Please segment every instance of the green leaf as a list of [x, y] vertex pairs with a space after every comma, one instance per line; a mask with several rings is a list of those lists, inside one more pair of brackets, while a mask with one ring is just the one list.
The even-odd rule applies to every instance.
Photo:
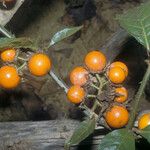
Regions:
[[120, 130], [115, 130], [106, 135], [102, 140], [99, 146], [99, 149], [97, 150], [135, 150], [135, 140], [133, 135], [129, 130], [125, 129], [118, 129]]
[[14, 38], [0, 38], [0, 50], [3, 50], [7, 48], [28, 48], [33, 50], [37, 50], [38, 49], [36, 45], [30, 38], [26, 38], [22, 37], [23, 38], [18, 38], [12, 37]]
[[7, 30], [4, 26], [0, 25], [0, 32], [4, 35], [9, 38], [11, 38], [15, 37], [12, 33]]
[[140, 6], [128, 11], [124, 14], [122, 15], [118, 15], [117, 18], [118, 19], [121, 26], [135, 38], [139, 42], [143, 45], [150, 51], [150, 9], [150, 2], [146, 2], [148, 3], [141, 4]]
[[140, 130], [139, 134], [145, 138], [146, 140], [147, 138], [147, 140], [150, 144], [150, 125], [145, 128], [141, 130]]
[[49, 47], [59, 42], [68, 37], [72, 35], [81, 29], [83, 26], [80, 26], [78, 27], [66, 28], [60, 31], [59, 31], [52, 37]]
[[68, 148], [72, 145], [76, 145], [78, 144], [86, 138], [91, 134], [92, 134], [95, 128], [96, 122], [95, 118], [93, 117], [94, 118], [83, 121], [75, 131], [70, 139], [66, 141], [65, 145], [65, 149], [70, 149]]

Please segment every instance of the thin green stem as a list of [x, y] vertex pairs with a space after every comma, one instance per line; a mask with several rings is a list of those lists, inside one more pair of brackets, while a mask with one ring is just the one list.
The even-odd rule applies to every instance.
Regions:
[[99, 87], [92, 83], [91, 86], [98, 90], [99, 90]]
[[18, 56], [17, 58], [23, 61], [27, 61], [29, 60]]
[[64, 81], [56, 75], [56, 74], [52, 69], [49, 73], [49, 74], [56, 82], [60, 87], [64, 89], [65, 93], [69, 92], [68, 91], [68, 87]]
[[101, 106], [99, 102], [96, 100], [95, 99], [95, 104], [94, 102], [93, 106], [91, 110], [94, 112], [97, 107], [100, 106]]
[[85, 97], [90, 98], [96, 98], [96, 95], [91, 95], [89, 94]]
[[26, 65], [26, 62], [24, 63], [19, 67], [18, 68], [17, 70], [19, 71], [23, 69]]
[[79, 107], [84, 109], [88, 112], [88, 116], [91, 117], [94, 115], [96, 118], [97, 116], [97, 114], [96, 114], [84, 104], [82, 105], [79, 106]]
[[130, 118], [129, 122], [127, 126], [128, 129], [131, 129], [133, 127], [136, 116], [136, 114], [138, 109], [139, 103], [140, 105], [141, 98], [145, 88], [150, 76], [150, 64], [148, 64], [148, 67], [145, 74], [140, 86], [137, 93], [136, 94], [134, 98], [133, 108], [132, 109]]
[[100, 84], [101, 84], [101, 79], [99, 75], [97, 74], [96, 73], [96, 77]]
[[96, 77], [99, 83], [99, 87], [98, 96], [102, 91], [103, 87], [106, 85], [107, 81], [106, 82], [104, 78], [100, 78], [99, 74], [96, 74]]

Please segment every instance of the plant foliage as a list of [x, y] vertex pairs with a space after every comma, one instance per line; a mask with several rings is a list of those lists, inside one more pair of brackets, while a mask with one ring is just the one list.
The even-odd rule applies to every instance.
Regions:
[[137, 39], [137, 41], [146, 47], [149, 52], [150, 50], [150, 2], [148, 2], [143, 4], [138, 7], [128, 11], [122, 15], [118, 15], [117, 18], [119, 21], [120, 25], [136, 39]]
[[93, 118], [85, 120], [86, 121], [83, 121], [75, 131], [71, 137], [67, 142], [66, 140], [65, 149], [68, 149], [71, 145], [75, 145], [78, 144], [86, 138], [92, 133], [93, 133], [94, 129], [95, 129], [96, 121], [94, 117]]
[[132, 132], [128, 131], [130, 130], [124, 129], [118, 129], [120, 130], [115, 130], [106, 135], [102, 140], [99, 146], [99, 150], [135, 150], [135, 140], [133, 135]]
[[147, 138], [147, 140], [150, 144], [150, 126], [147, 126], [147, 127], [141, 130], [140, 131], [140, 135], [144, 137], [146, 140]]
[[84, 26], [80, 26], [78, 27], [66, 28], [60, 31], [59, 31], [52, 37], [49, 47], [56, 44], [57, 43], [68, 37], [72, 35], [78, 31], [82, 29], [81, 28]]
[[13, 48], [11, 47], [16, 48], [28, 48], [33, 50], [37, 50], [38, 49], [35, 43], [29, 38], [21, 37], [23, 38], [18, 38], [12, 37], [14, 38], [0, 38], [0, 49], [1, 51], [7, 48]]

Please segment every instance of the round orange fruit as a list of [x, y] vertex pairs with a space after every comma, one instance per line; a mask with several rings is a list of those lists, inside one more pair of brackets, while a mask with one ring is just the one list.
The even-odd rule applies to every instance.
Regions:
[[75, 86], [71, 86], [68, 91], [67, 94], [68, 100], [73, 103], [76, 104], [78, 104], [82, 102], [85, 96], [85, 92], [83, 88], [77, 85], [73, 85]]
[[90, 52], [86, 55], [86, 56], [84, 61], [88, 69], [92, 72], [96, 73], [97, 72], [101, 72], [104, 68], [106, 65], [106, 58], [104, 54], [102, 52], [98, 51], [92, 51]]
[[32, 74], [36, 76], [43, 76], [45, 75], [50, 71], [51, 67], [51, 60], [46, 54], [38, 53], [36, 54], [35, 54], [30, 58], [28, 62], [28, 66], [29, 70], [31, 73]]
[[115, 105], [110, 108], [109, 109], [106, 113], [105, 115], [105, 119], [108, 125], [113, 128], [121, 128], [125, 126], [128, 122], [129, 118], [129, 114], [126, 108], [122, 106], [116, 105]]
[[73, 69], [70, 74], [70, 80], [73, 85], [77, 85], [82, 86], [86, 84], [88, 79], [88, 74], [89, 74], [87, 70], [85, 68], [81, 67], [77, 67]]
[[5, 62], [11, 62], [15, 60], [16, 52], [16, 50], [12, 48], [4, 50], [1, 54], [1, 59]]
[[20, 78], [17, 71], [15, 67], [11, 66], [4, 66], [0, 68], [0, 85], [1, 87], [6, 89], [10, 89], [14, 88], [18, 86], [20, 82]]
[[116, 84], [118, 84], [123, 83], [123, 82], [126, 78], [126, 77], [125, 73], [123, 69], [119, 67], [113, 67], [112, 69], [111, 67], [107, 73], [108, 77], [110, 80], [112, 82]]
[[119, 87], [115, 89], [115, 92], [117, 95], [114, 100], [115, 101], [121, 103], [125, 102], [127, 100], [128, 96], [128, 92], [126, 88], [124, 87]]
[[115, 61], [117, 62], [113, 62], [110, 66], [110, 68], [117, 67], [118, 67], [122, 68], [125, 72], [126, 76], [128, 76], [128, 68], [125, 63], [124, 63], [120, 61]]

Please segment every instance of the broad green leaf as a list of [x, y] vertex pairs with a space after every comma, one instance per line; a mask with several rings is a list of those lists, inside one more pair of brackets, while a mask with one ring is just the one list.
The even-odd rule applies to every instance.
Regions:
[[129, 130], [125, 129], [118, 129], [120, 130], [115, 130], [106, 135], [102, 140], [99, 146], [99, 149], [97, 150], [135, 150], [135, 140], [133, 135]]
[[17, 38], [13, 37], [14, 38], [0, 38], [0, 50], [3, 50], [7, 48], [13, 48], [11, 47], [16, 48], [28, 48], [33, 50], [37, 50], [37, 47], [35, 43], [29, 38], [23, 38], [25, 37], [21, 38]]
[[67, 149], [72, 145], [74, 145], [78, 144], [86, 138], [91, 134], [92, 134], [95, 128], [96, 122], [96, 121], [94, 117], [91, 119], [89, 119], [82, 122], [79, 126], [74, 132], [71, 138], [70, 139], [66, 141], [65, 145], [65, 149]]
[[78, 27], [66, 28], [60, 31], [59, 31], [52, 37], [49, 47], [59, 42], [68, 37], [72, 35], [81, 29], [83, 26], [80, 26]]
[[141, 130], [140, 130], [139, 134], [145, 138], [146, 140], [147, 138], [147, 140], [150, 144], [150, 125], [145, 128]]
[[140, 5], [140, 6], [128, 11], [124, 14], [122, 15], [118, 15], [117, 18], [118, 19], [121, 26], [135, 38], [139, 42], [143, 45], [150, 51], [150, 1], [148, 2]]

